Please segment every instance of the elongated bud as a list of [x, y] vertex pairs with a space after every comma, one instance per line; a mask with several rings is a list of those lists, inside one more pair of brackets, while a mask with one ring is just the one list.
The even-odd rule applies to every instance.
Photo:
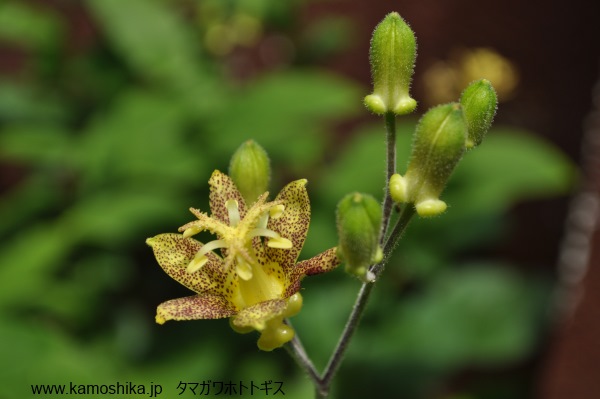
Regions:
[[387, 112], [392, 112], [397, 115], [408, 114], [416, 108], [416, 101], [410, 97], [409, 90], [416, 57], [416, 40], [413, 32], [405, 21], [395, 11], [385, 17], [376, 27], [371, 40], [370, 55], [371, 70], [374, 88], [373, 93], [365, 97], [364, 102], [368, 109], [377, 114], [383, 114]]
[[416, 127], [409, 164], [405, 177], [395, 173], [390, 180], [390, 194], [395, 202], [414, 203], [417, 213], [423, 217], [434, 216], [446, 211], [446, 203], [439, 198], [454, 168], [464, 153], [467, 134], [467, 127], [460, 104], [456, 102], [431, 108], [421, 119]]
[[460, 99], [468, 129], [468, 137], [466, 143], [467, 150], [468, 149], [478, 146], [491, 126], [497, 107], [497, 95], [489, 80], [481, 79], [470, 84], [463, 92]]
[[369, 194], [354, 193], [346, 196], [339, 202], [336, 217], [339, 240], [338, 253], [345, 262], [347, 272], [354, 275], [367, 282], [372, 282], [375, 278], [368, 269], [371, 264], [381, 261], [383, 257], [383, 252], [379, 245], [378, 240], [381, 222], [381, 207], [378, 201]]
[[249, 205], [255, 202], [259, 196], [268, 191], [271, 171], [269, 158], [265, 150], [253, 140], [248, 140], [239, 147], [234, 154], [231, 159], [229, 167], [229, 174], [244, 198], [245, 202]]

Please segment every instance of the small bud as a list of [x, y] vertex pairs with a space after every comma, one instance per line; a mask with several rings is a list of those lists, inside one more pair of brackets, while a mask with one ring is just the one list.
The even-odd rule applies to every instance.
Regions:
[[249, 205], [255, 202], [259, 196], [268, 191], [270, 179], [270, 162], [267, 153], [262, 147], [252, 140], [248, 140], [239, 147], [234, 154], [231, 159], [229, 167], [229, 174], [244, 198], [245, 202]]
[[468, 149], [478, 146], [482, 141], [484, 136], [491, 126], [496, 111], [497, 103], [497, 95], [489, 80], [481, 79], [470, 84], [463, 92], [460, 99], [468, 129], [468, 137], [466, 143]]
[[411, 155], [407, 171], [405, 176], [394, 174], [390, 180], [390, 195], [394, 201], [413, 203], [418, 214], [423, 217], [435, 216], [445, 211], [447, 205], [438, 198], [445, 186], [454, 168], [464, 153], [467, 127], [460, 104], [452, 103], [432, 108], [422, 117], [417, 126], [414, 136]]
[[336, 217], [339, 240], [338, 252], [346, 263], [346, 271], [358, 277], [367, 282], [372, 282], [375, 278], [368, 269], [370, 265], [382, 260], [383, 254], [378, 242], [381, 220], [381, 206], [375, 198], [368, 194], [354, 193], [346, 196], [339, 202]]
[[392, 112], [397, 115], [409, 114], [416, 108], [416, 101], [410, 97], [409, 90], [416, 57], [416, 40], [413, 32], [405, 21], [395, 11], [387, 15], [377, 26], [373, 33], [370, 49], [370, 62], [374, 89], [373, 93], [365, 97], [364, 102], [368, 109], [377, 114], [383, 114], [387, 112]]

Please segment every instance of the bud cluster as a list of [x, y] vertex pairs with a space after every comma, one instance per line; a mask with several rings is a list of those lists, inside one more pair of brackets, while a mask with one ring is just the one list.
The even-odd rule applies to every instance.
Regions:
[[397, 203], [413, 203], [418, 214], [423, 217], [439, 215], [446, 210], [447, 206], [439, 197], [446, 185], [454, 169], [466, 150], [479, 145], [491, 125], [496, 108], [497, 100], [496, 93], [488, 80], [480, 80], [470, 84], [461, 95], [460, 101], [434, 107], [421, 118], [415, 130], [409, 164], [405, 175], [393, 174], [389, 183], [391, 197]]

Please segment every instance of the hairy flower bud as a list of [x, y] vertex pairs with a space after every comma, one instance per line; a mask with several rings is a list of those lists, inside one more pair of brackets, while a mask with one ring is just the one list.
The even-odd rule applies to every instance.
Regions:
[[497, 95], [489, 80], [481, 79], [470, 84], [463, 92], [460, 99], [468, 129], [468, 137], [466, 143], [468, 149], [478, 146], [482, 141], [484, 136], [491, 126], [497, 107]]
[[387, 112], [392, 112], [397, 115], [408, 114], [416, 108], [416, 101], [410, 97], [409, 90], [416, 57], [416, 40], [413, 32], [405, 21], [395, 11], [385, 17], [376, 27], [372, 37], [370, 49], [370, 62], [374, 89], [373, 93], [365, 97], [364, 102], [368, 109], [377, 114], [383, 114]]
[[375, 198], [367, 194], [353, 193], [347, 195], [339, 202], [336, 217], [339, 240], [338, 253], [345, 262], [347, 272], [360, 278], [364, 281], [374, 281], [374, 276], [367, 270], [371, 264], [381, 261], [383, 254], [378, 242], [381, 220], [381, 206]]
[[269, 158], [265, 150], [253, 140], [248, 140], [239, 147], [234, 154], [231, 159], [229, 167], [229, 174], [239, 190], [248, 206], [252, 204], [268, 189], [271, 171]]
[[390, 194], [394, 201], [414, 203], [417, 212], [421, 217], [435, 216], [445, 211], [446, 203], [438, 198], [445, 186], [454, 168], [464, 153], [467, 134], [467, 127], [460, 104], [451, 103], [432, 108], [420, 120], [415, 131], [410, 160], [406, 174], [402, 176], [395, 174], [390, 180]]

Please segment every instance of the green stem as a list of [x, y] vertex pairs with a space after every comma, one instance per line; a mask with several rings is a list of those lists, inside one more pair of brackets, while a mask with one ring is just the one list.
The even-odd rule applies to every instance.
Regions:
[[374, 284], [372, 283], [363, 283], [359, 292], [351, 313], [334, 351], [322, 375], [321, 382], [328, 392], [332, 380], [340, 365], [343, 357], [346, 351], [351, 338], [354, 333], [359, 322], [373, 288]]
[[[299, 340], [295, 337], [286, 347], [290, 354], [307, 373], [315, 385], [315, 399], [328, 399], [332, 381], [340, 366], [351, 339], [359, 323], [375, 283], [363, 283], [358, 294], [354, 305], [341, 335], [328, 363], [321, 376], [318, 375], [315, 368]], [[393, 204], [389, 191], [389, 180], [396, 170], [396, 136], [395, 115], [390, 112], [385, 115], [387, 154], [387, 160], [385, 192], [382, 210], [382, 224], [380, 234], [380, 243], [384, 248], [385, 257], [381, 262], [372, 266], [371, 269], [377, 278], [383, 270], [391, 252], [395, 247], [415, 212], [413, 207], [409, 205], [404, 207], [389, 237], [385, 239], [390, 222]]]
[[[321, 384], [324, 392], [328, 392], [330, 387], [331, 382], [340, 365], [349, 343], [358, 325], [374, 286], [374, 283], [363, 283], [357, 297], [349, 318], [326, 368], [322, 375]], [[397, 244], [401, 236], [415, 212], [413, 207], [409, 205], [404, 208], [391, 233], [384, 247], [384, 252], [386, 256], [383, 261], [373, 266], [372, 270], [377, 277], [383, 270], [388, 259], [388, 255]]]
[[[321, 383], [321, 379], [314, 365], [307, 354], [300, 340], [296, 334], [293, 339], [288, 343], [284, 346], [287, 351], [290, 355], [305, 372], [306, 372], [313, 382], [313, 383], [317, 388]], [[285, 321], [289, 324], [289, 321]]]
[[390, 220], [393, 206], [393, 202], [390, 195], [389, 188], [389, 182], [391, 177], [396, 171], [396, 126], [395, 122], [396, 116], [391, 112], [385, 113], [386, 141], [386, 150], [387, 162], [385, 189], [384, 198], [382, 208], [382, 221], [380, 233], [380, 244], [383, 244], [386, 235]]
[[328, 396], [328, 391], [326, 392], [324, 392], [320, 389], [322, 389], [319, 385], [315, 385], [315, 399], [327, 399], [329, 395]]
[[371, 268], [371, 270], [374, 274], [376, 278], [381, 274], [386, 264], [389, 257], [397, 245], [402, 235], [415, 213], [414, 205], [410, 204], [406, 204], [402, 209], [399, 217], [392, 231], [387, 239], [383, 248], [384, 256], [384, 260]]

